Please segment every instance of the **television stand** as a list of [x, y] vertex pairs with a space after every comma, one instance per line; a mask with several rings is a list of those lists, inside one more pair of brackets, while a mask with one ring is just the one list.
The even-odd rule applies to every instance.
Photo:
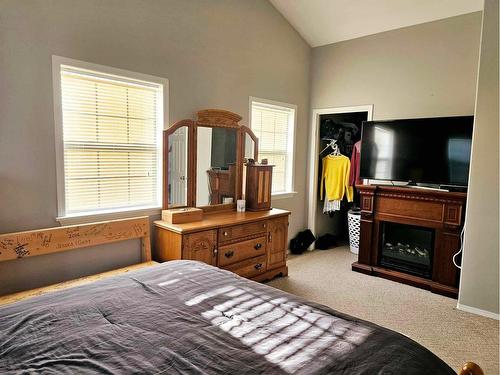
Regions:
[[452, 259], [461, 247], [460, 236], [464, 221], [467, 193], [412, 188], [404, 186], [390, 186], [356, 185], [360, 195], [361, 217], [360, 243], [358, 261], [352, 264], [352, 270], [389, 279], [429, 290], [436, 293], [454, 297], [458, 296], [459, 269], [454, 266]]

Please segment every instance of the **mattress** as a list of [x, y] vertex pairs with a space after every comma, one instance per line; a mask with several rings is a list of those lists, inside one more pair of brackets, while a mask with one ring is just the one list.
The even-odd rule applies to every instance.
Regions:
[[232, 273], [196, 261], [172, 261], [89, 284], [36, 297], [0, 307], [0, 373], [89, 374], [397, 374], [454, 374], [451, 368], [427, 349], [401, 334], [355, 318], [274, 288], [239, 277]]

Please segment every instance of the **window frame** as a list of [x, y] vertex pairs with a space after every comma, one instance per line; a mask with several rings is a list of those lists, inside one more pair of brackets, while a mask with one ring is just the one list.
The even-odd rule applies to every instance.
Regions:
[[[162, 132], [168, 127], [169, 119], [169, 81], [165, 78], [87, 62], [64, 57], [52, 55], [52, 74], [53, 92], [55, 135], [56, 170], [57, 186], [57, 219], [62, 225], [86, 223], [94, 221], [124, 218], [142, 215], [157, 215], [161, 213], [162, 183], [163, 179], [162, 156]], [[66, 214], [65, 187], [64, 154], [63, 125], [61, 78], [61, 66], [68, 66], [114, 76], [130, 82], [136, 81], [156, 84], [160, 85], [163, 98], [158, 103], [157, 120], [158, 124], [157, 135], [159, 154], [157, 162], [158, 183], [158, 205], [133, 208], [117, 208], [87, 212], [81, 212]]]
[[296, 139], [297, 117], [298, 106], [294, 104], [277, 101], [258, 97], [250, 96], [249, 99], [249, 127], [252, 128], [252, 108], [254, 103], [272, 107], [272, 106], [293, 111], [293, 119], [289, 125], [289, 130], [293, 135], [288, 139], [287, 152], [289, 158], [286, 168], [287, 173], [286, 190], [278, 192], [272, 193], [272, 199], [284, 199], [293, 197], [297, 193], [295, 190], [295, 157]]

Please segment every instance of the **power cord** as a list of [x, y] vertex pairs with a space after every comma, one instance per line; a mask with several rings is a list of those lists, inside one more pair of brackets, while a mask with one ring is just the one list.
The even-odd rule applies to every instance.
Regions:
[[466, 223], [464, 223], [464, 226], [461, 232], [460, 237], [460, 248], [458, 252], [453, 256], [452, 260], [454, 264], [457, 268], [462, 269], [461, 265], [458, 265], [456, 261], [456, 257], [462, 252], [463, 248], [463, 237], [466, 225]]

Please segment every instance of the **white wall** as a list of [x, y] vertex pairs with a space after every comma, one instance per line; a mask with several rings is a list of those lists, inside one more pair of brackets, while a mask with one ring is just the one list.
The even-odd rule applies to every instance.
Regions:
[[[292, 235], [305, 225], [305, 168], [309, 106], [309, 76], [310, 48], [267, 0], [188, 0], [34, 0], [28, 1], [0, 0], [0, 183], [0, 233], [57, 226], [56, 178], [51, 65], [51, 55], [57, 55], [167, 78], [170, 84], [170, 123], [185, 118], [194, 118], [197, 110], [205, 108], [228, 109], [243, 116], [243, 123], [247, 123], [249, 95], [298, 104], [297, 146], [295, 171], [297, 195], [290, 199], [275, 202], [275, 206], [292, 210], [290, 231]], [[56, 281], [60, 275], [46, 272], [46, 276], [19, 275], [18, 287]], [[125, 249], [120, 255], [110, 252], [96, 252], [111, 266], [127, 260], [133, 262], [135, 254]], [[75, 265], [65, 276], [96, 272], [99, 264], [88, 265]], [[0, 294], [5, 274], [6, 264], [0, 264]], [[73, 258], [69, 254], [59, 254], [70, 265]], [[17, 265], [8, 265], [14, 276]]]
[[475, 122], [474, 127], [466, 219], [465, 243], [463, 257], [463, 265], [459, 296], [459, 307], [465, 310], [470, 310], [498, 317], [499, 309], [499, 154], [499, 27], [499, 9], [498, 0], [485, 0], [476, 105]]
[[481, 21], [481, 12], [464, 15], [395, 30], [316, 48], [313, 48], [311, 72], [311, 107], [315, 109], [370, 104], [374, 105], [373, 120], [386, 119], [473, 114], [474, 108]]

